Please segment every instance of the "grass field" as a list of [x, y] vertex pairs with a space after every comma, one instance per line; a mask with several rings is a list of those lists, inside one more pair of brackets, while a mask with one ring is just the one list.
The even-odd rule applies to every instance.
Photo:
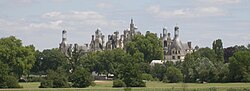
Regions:
[[5, 91], [5, 90], [18, 91], [125, 91], [123, 90], [130, 91], [171, 91], [250, 91], [250, 83], [208, 83], [204, 84], [192, 83], [170, 83], [152, 82], [147, 82], [147, 87], [138, 88], [112, 88], [112, 81], [95, 81], [96, 85], [94, 87], [82, 88], [39, 88], [37, 87], [41, 84], [38, 82], [34, 82], [22, 83], [19, 84], [23, 86], [23, 88], [19, 89], [0, 89], [0, 90]]

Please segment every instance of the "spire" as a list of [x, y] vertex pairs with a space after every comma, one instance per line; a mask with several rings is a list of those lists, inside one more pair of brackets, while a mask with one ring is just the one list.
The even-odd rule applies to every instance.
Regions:
[[175, 37], [178, 37], [179, 35], [179, 27], [176, 25], [174, 29], [175, 35]]
[[66, 42], [67, 38], [67, 32], [68, 31], [64, 30], [62, 32], [62, 42]]
[[131, 18], [131, 24], [133, 24], [133, 18]]

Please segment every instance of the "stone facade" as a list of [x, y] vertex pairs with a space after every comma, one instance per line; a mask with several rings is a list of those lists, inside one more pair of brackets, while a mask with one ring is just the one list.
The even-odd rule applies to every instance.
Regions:
[[163, 28], [163, 37], [161, 33], [160, 37], [162, 41], [164, 54], [164, 60], [167, 61], [175, 61], [173, 62], [180, 61], [184, 61], [185, 55], [188, 53], [193, 53], [191, 52], [195, 51], [192, 47], [191, 42], [183, 43], [181, 41], [179, 37], [179, 27], [178, 26], [174, 27], [174, 37], [175, 38], [171, 39], [170, 33], [168, 33], [166, 28]]
[[[62, 41], [59, 46], [59, 48], [67, 57], [71, 57], [72, 56], [72, 52], [73, 50], [78, 51], [80, 51], [84, 53], [95, 51], [110, 50], [117, 48], [119, 48], [123, 49], [126, 44], [130, 41], [132, 40], [133, 36], [137, 34], [141, 34], [137, 29], [133, 21], [133, 19], [131, 19], [130, 26], [129, 28], [124, 30], [122, 34], [120, 36], [118, 31], [116, 31], [112, 34], [107, 36], [107, 42], [105, 42], [105, 36], [101, 33], [101, 29], [99, 28], [95, 31], [95, 35], [92, 35], [92, 37], [91, 41], [89, 45], [88, 44], [82, 45], [74, 44], [74, 46], [71, 45], [73, 44], [67, 44], [67, 39], [66, 37], [67, 31], [65, 30], [62, 31]], [[197, 49], [193, 49], [191, 43], [192, 42], [182, 43], [179, 37], [179, 27], [177, 26], [175, 27], [174, 28], [174, 35], [173, 40], [165, 27], [164, 29], [163, 27], [163, 34], [160, 34], [160, 39], [162, 40], [164, 55], [164, 61], [175, 61], [173, 62], [180, 61], [184, 61], [185, 56], [187, 53], [191, 53]]]
[[133, 19], [131, 19], [130, 25], [129, 29], [127, 29], [123, 31], [123, 34], [119, 35], [119, 32], [117, 31], [110, 35], [109, 34], [107, 40], [106, 44], [104, 39], [105, 37], [101, 32], [99, 27], [95, 32], [95, 35], [92, 35], [92, 38], [90, 44], [82, 45], [74, 44], [74, 46], [71, 45], [73, 44], [68, 44], [66, 34], [67, 36], [67, 31], [65, 30], [62, 31], [62, 41], [59, 45], [59, 49], [60, 49], [62, 53], [64, 53], [67, 57], [71, 57], [72, 56], [72, 52], [75, 48], [75, 51], [81, 51], [85, 53], [94, 51], [111, 50], [116, 48], [120, 48], [123, 49], [125, 44], [130, 41], [131, 41], [132, 37], [137, 34], [141, 34], [140, 32], [136, 31], [137, 29], [133, 21]]

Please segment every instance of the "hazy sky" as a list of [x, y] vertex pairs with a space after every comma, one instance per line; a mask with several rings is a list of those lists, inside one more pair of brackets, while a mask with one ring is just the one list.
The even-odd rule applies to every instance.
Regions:
[[173, 29], [177, 24], [180, 28], [180, 38], [182, 42], [192, 41], [193, 46], [197, 45], [201, 47], [211, 47], [212, 42], [218, 38], [222, 39], [225, 47], [237, 45], [245, 45], [250, 43], [250, 0], [0, 0], [0, 37], [7, 37], [13, 35], [22, 40], [25, 45], [33, 44], [39, 50], [58, 47], [61, 40], [61, 33], [64, 28], [68, 31], [68, 42], [81, 44], [90, 43], [91, 36], [97, 28], [101, 28], [101, 32], [105, 35], [106, 40], [107, 35], [119, 30], [120, 32], [129, 27], [130, 19], [133, 18], [138, 30], [144, 33], [148, 31], [161, 34], [163, 26], [167, 28], [169, 32], [173, 35]]

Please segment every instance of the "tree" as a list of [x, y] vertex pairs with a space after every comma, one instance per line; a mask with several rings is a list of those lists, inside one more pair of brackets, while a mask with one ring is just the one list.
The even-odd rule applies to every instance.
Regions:
[[224, 62], [224, 55], [223, 44], [221, 39], [218, 39], [214, 41], [213, 44], [213, 50], [215, 51], [216, 57], [216, 61], [220, 61]]
[[183, 79], [183, 74], [180, 72], [182, 71], [177, 68], [173, 66], [169, 66], [171, 67], [168, 67], [166, 72], [165, 75], [165, 76], [169, 81], [171, 83], [181, 82]]
[[9, 74], [9, 70], [10, 70], [8, 66], [9, 65], [3, 64], [0, 60], [0, 88], [18, 88], [22, 87], [18, 84], [18, 80], [13, 76]]
[[60, 68], [54, 71], [52, 70], [48, 70], [47, 74], [48, 72], [47, 76], [44, 81], [42, 81], [39, 87], [40, 88], [66, 88], [70, 87], [69, 83], [68, 82], [68, 77], [66, 73], [66, 70]]
[[229, 71], [230, 69], [229, 74], [230, 80], [236, 82], [241, 82], [241, 81], [245, 82], [249, 82], [250, 80], [250, 58], [249, 54], [250, 56], [250, 51], [240, 51], [236, 52], [233, 56], [229, 58]]
[[129, 62], [125, 64], [124, 63], [121, 69], [120, 70], [120, 79], [122, 79], [122, 80], [126, 85], [128, 87], [145, 87], [146, 85], [144, 81], [143, 83], [142, 76], [141, 77], [142, 73], [140, 72], [141, 71], [136, 69], [139, 69], [139, 65], [135, 63]]
[[71, 82], [73, 83], [73, 87], [85, 88], [86, 87], [90, 86], [93, 82], [94, 78], [93, 80], [93, 77], [92, 77], [90, 72], [83, 68], [77, 68], [72, 74], [70, 77]]
[[166, 66], [161, 64], [155, 64], [155, 65], [150, 67], [150, 73], [154, 78], [158, 78], [161, 82], [163, 80], [166, 70]]
[[133, 56], [133, 55], [135, 55], [133, 54], [138, 52], [143, 53], [144, 60], [146, 63], [150, 63], [153, 59], [162, 59], [163, 57], [162, 45], [160, 39], [153, 33], [147, 32], [145, 36], [141, 35], [136, 35], [133, 37], [131, 42], [129, 42], [125, 45], [125, 49], [129, 54]]
[[31, 46], [23, 46], [21, 40], [19, 39], [17, 39], [13, 36], [9, 36], [11, 37], [1, 38], [0, 41], [0, 61], [1, 61], [5, 64], [7, 64], [10, 69], [10, 73], [11, 71], [15, 76], [19, 78], [23, 75], [27, 75], [35, 62], [35, 50], [34, 46], [30, 45]]
[[35, 66], [33, 67], [31, 71], [34, 73], [43, 73], [43, 74], [49, 70], [54, 70], [54, 71], [58, 69], [59, 68], [64, 68], [68, 70], [70, 69], [67, 67], [69, 63], [67, 59], [64, 55], [64, 54], [60, 52], [58, 48], [54, 48], [52, 49], [48, 49], [41, 51], [43, 52], [36, 51], [36, 57], [37, 61], [35, 62]]
[[240, 51], [244, 51], [248, 49], [244, 46], [242, 45], [240, 46], [236, 45], [232, 47], [228, 47], [224, 49], [224, 59], [227, 64], [229, 62], [229, 58], [232, 57], [235, 52]]

